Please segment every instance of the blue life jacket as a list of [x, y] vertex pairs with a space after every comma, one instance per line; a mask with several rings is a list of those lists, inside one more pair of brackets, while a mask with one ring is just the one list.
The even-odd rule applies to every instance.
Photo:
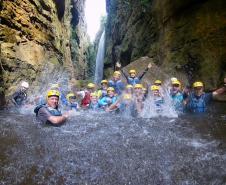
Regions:
[[138, 77], [132, 78], [133, 77], [128, 77], [127, 79], [127, 83], [134, 86], [135, 85], [140, 83], [140, 79]]
[[154, 97], [154, 102], [156, 111], [162, 111], [162, 106], [164, 102], [163, 98], [161, 97]]
[[121, 94], [125, 87], [124, 83], [120, 80], [116, 81], [110, 80], [109, 81], [108, 85], [109, 83], [109, 87], [113, 87], [114, 88], [116, 93], [119, 95]]
[[195, 96], [194, 93], [192, 93], [189, 98], [188, 106], [187, 104], [189, 110], [194, 113], [202, 113], [206, 112], [206, 107], [205, 94], [203, 94], [199, 97]]
[[71, 111], [72, 110], [77, 110], [78, 108], [78, 103], [74, 102], [76, 103], [69, 103], [68, 105]]
[[109, 106], [117, 101], [117, 97], [115, 96], [112, 97], [106, 96], [104, 97], [101, 99], [100, 99], [98, 103], [101, 105], [99, 106]]
[[96, 111], [100, 110], [100, 106], [99, 103], [94, 104], [91, 102], [89, 106], [89, 109]]
[[174, 108], [175, 108], [175, 110], [179, 111], [183, 111], [183, 100], [184, 98], [182, 93], [181, 92], [177, 92], [175, 95], [171, 95], [172, 100]]

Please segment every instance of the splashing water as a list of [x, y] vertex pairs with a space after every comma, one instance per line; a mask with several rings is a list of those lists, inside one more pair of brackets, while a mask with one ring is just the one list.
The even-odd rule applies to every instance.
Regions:
[[0, 158], [1, 166], [0, 171], [1, 175], [0, 180], [0, 184], [70, 184], [161, 184], [166, 185], [197, 184], [225, 184], [226, 165], [225, 161], [226, 157], [225, 132], [226, 128], [221, 113], [216, 114], [214, 113], [198, 119], [192, 116], [178, 117], [173, 120], [164, 117], [148, 119], [138, 118], [128, 119], [119, 115], [103, 113], [87, 112], [75, 113], [65, 125], [58, 127], [39, 126], [33, 123], [34, 115], [22, 115], [5, 112], [0, 112], [0, 131], [1, 149]]
[[163, 117], [172, 118], [176, 118], [178, 117], [178, 113], [175, 109], [173, 104], [172, 99], [170, 95], [170, 92], [168, 88], [169, 87], [169, 83], [167, 80], [162, 86], [160, 90], [160, 93], [163, 95], [164, 99], [164, 103], [162, 104], [160, 109], [158, 109], [156, 108], [155, 99], [152, 94], [151, 96], [149, 91], [149, 95], [147, 98], [144, 103], [144, 108], [142, 112], [141, 113], [141, 117], [146, 118]]

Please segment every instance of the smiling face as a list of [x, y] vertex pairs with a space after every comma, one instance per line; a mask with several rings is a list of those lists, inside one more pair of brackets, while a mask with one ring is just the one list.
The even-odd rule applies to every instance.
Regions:
[[58, 105], [59, 101], [59, 97], [57, 96], [51, 96], [47, 98], [47, 103], [49, 107], [56, 108]]
[[136, 77], [136, 73], [130, 73], [130, 77], [135, 78]]
[[194, 94], [197, 96], [201, 96], [203, 93], [203, 87], [195, 87], [194, 90]]
[[108, 83], [102, 83], [101, 85], [103, 90], [104, 88], [106, 90], [108, 87]]
[[109, 97], [113, 97], [114, 95], [114, 91], [109, 90], [107, 93]]
[[159, 90], [153, 90], [152, 92], [153, 96], [158, 97], [160, 96], [160, 94]]
[[172, 84], [171, 92], [174, 94], [175, 94], [180, 91], [180, 85], [178, 84]]

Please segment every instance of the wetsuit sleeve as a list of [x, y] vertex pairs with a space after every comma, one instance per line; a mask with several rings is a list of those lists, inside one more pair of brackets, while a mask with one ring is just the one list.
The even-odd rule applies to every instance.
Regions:
[[16, 101], [17, 96], [18, 98], [19, 92], [15, 92], [12, 96], [12, 100], [14, 104], [18, 105]]
[[208, 103], [213, 100], [213, 93], [211, 92], [209, 93], [205, 93], [205, 95], [204, 99], [205, 103]]
[[106, 106], [107, 105], [106, 98], [104, 97], [98, 101], [99, 105], [102, 106]]
[[38, 112], [37, 119], [38, 117], [38, 120], [45, 124], [48, 120], [50, 116], [52, 116], [45, 107], [42, 107]]
[[127, 81], [128, 81], [128, 76], [123, 70], [122, 68], [121, 70], [122, 74], [123, 74]]
[[142, 74], [138, 77], [139, 79], [140, 81], [146, 73], [149, 69], [150, 68], [146, 68]]

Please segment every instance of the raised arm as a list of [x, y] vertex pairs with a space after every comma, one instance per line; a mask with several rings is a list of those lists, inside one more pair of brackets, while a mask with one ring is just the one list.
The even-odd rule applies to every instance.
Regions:
[[224, 79], [224, 86], [220, 88], [219, 88], [213, 92], [213, 98], [217, 96], [217, 95], [221, 95], [226, 92], [226, 76]]
[[146, 73], [152, 66], [152, 64], [150, 62], [147, 67], [144, 71], [138, 78], [141, 80]]
[[118, 61], [116, 64], [116, 66], [118, 69], [119, 70], [120, 70], [126, 79], [127, 80], [128, 79], [128, 75], [122, 70], [124, 69], [121, 69], [121, 65]]

